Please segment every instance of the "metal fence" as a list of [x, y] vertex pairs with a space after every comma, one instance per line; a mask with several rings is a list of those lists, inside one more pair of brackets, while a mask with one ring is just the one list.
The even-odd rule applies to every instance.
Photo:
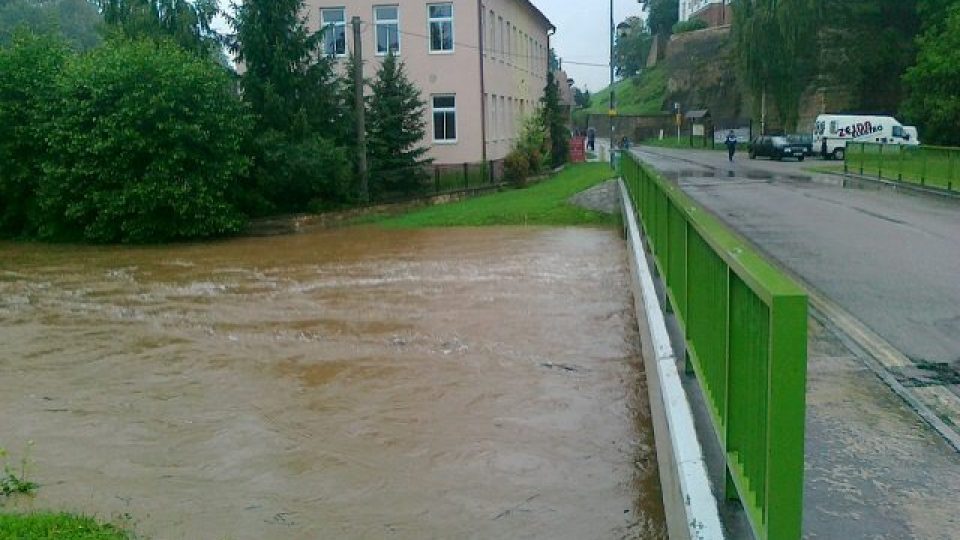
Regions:
[[656, 266], [665, 283], [668, 300], [684, 333], [688, 372], [695, 372], [706, 400], [714, 428], [726, 457], [726, 497], [741, 500], [757, 539], [792, 540], [801, 538], [807, 341], [807, 296], [802, 289], [680, 190], [628, 153], [622, 161], [623, 176], [654, 257]]
[[846, 147], [844, 168], [845, 172], [851, 172], [951, 191], [960, 191], [960, 148], [953, 148], [848, 142]]
[[450, 164], [433, 164], [413, 169], [404, 169], [392, 170], [377, 177], [375, 172], [371, 176], [371, 202], [395, 202], [431, 196], [459, 193], [469, 191], [495, 188], [504, 184], [504, 160], [492, 160], [485, 162]]

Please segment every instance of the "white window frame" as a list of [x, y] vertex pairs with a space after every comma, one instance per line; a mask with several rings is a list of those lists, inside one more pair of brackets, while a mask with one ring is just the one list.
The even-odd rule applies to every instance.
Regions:
[[[375, 55], [379, 57], [385, 57], [390, 53], [389, 48], [389, 39], [387, 46], [388, 50], [384, 52], [379, 51], [379, 29], [381, 25], [395, 25], [397, 34], [397, 47], [393, 55], [400, 56], [402, 49], [402, 39], [400, 31], [401, 25], [400, 4], [384, 4], [373, 6], [374, 32], [374, 45]], [[378, 9], [382, 8], [391, 8], [396, 9], [396, 19], [378, 19]]]
[[496, 55], [496, 50], [495, 46], [496, 40], [496, 16], [494, 10], [489, 10], [488, 28], [489, 40], [486, 47], [487, 53], [494, 59]]
[[[455, 8], [453, 2], [436, 2], [427, 4], [427, 28], [428, 54], [451, 54], [455, 53], [456, 46], [455, 39], [456, 34], [455, 27]], [[433, 23], [449, 23], [450, 27], [451, 49], [433, 49], [433, 44], [432, 33]], [[449, 6], [451, 13], [449, 17], [432, 17], [430, 13], [430, 8], [436, 6]]]
[[[344, 53], [329, 53], [326, 49], [326, 40], [324, 40], [324, 53], [332, 57], [341, 58], [345, 58], [347, 54], [346, 23], [346, 7], [320, 7], [320, 14], [321, 30], [328, 26], [333, 26], [335, 32], [337, 27], [342, 27], [344, 34]], [[324, 12], [329, 11], [339, 11], [343, 13], [343, 21], [326, 22], [324, 18]]]
[[[431, 110], [432, 138], [434, 144], [443, 145], [448, 145], [457, 144], [459, 140], [459, 121], [457, 109], [456, 93], [444, 93], [440, 94], [431, 94]], [[436, 115], [438, 112], [444, 114], [453, 113], [455, 137], [451, 139], [447, 138], [441, 139], [437, 139], [436, 134]], [[453, 107], [436, 107], [436, 98], [453, 98], [454, 102]], [[446, 129], [443, 134], [446, 135]]]

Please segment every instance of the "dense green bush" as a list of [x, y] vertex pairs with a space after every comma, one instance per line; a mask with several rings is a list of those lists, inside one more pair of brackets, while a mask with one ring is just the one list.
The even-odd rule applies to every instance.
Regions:
[[960, 1], [945, 13], [945, 17], [941, 23], [932, 25], [919, 39], [920, 48], [916, 65], [910, 68], [903, 78], [909, 94], [901, 107], [906, 117], [919, 125], [921, 140], [931, 143], [945, 145], [960, 145]]
[[672, 26], [672, 33], [677, 34], [689, 32], [708, 28], [708, 24], [700, 19], [694, 18], [686, 21], [678, 22]]
[[37, 196], [44, 218], [39, 235], [48, 238], [78, 238], [93, 242], [156, 242], [221, 235], [238, 231], [245, 221], [236, 206], [236, 178], [246, 170], [249, 161], [240, 149], [247, 134], [247, 115], [225, 72], [207, 59], [195, 56], [172, 44], [116, 40], [69, 62], [60, 80], [59, 99], [50, 102], [51, 118], [46, 138], [50, 146]]
[[351, 195], [353, 175], [351, 159], [345, 148], [336, 146], [330, 139], [317, 135], [294, 136], [271, 129], [258, 135], [253, 142], [252, 154], [256, 163], [256, 168], [245, 182], [243, 209], [254, 215], [267, 215], [279, 213], [313, 211], [338, 207], [352, 200]]
[[64, 66], [69, 54], [64, 44], [52, 37], [38, 37], [28, 33], [19, 33], [9, 46], [0, 50], [0, 235], [27, 236], [34, 234], [42, 219], [37, 211], [35, 194], [42, 171], [42, 164], [48, 153], [45, 137], [51, 113], [50, 104], [58, 101], [57, 76]]

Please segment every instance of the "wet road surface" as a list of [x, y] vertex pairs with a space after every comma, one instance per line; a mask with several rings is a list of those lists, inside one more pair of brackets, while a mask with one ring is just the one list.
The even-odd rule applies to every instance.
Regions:
[[607, 539], [665, 537], [653, 440], [622, 240], [612, 230], [504, 228], [392, 232], [364, 229], [158, 248], [90, 248], [0, 243], [0, 444], [18, 455], [30, 440], [32, 478], [42, 484], [36, 499], [18, 500], [16, 508], [65, 509], [130, 523], [138, 533], [154, 539], [483, 538]]
[[[731, 166], [723, 153], [642, 149], [636, 153], [682, 185], [684, 190], [792, 271], [863, 320], [890, 341], [916, 354], [927, 354], [952, 366], [960, 351], [960, 329], [950, 322], [960, 311], [960, 280], [948, 278], [960, 267], [960, 225], [960, 206], [924, 197], [865, 190], [845, 189], [800, 168], [806, 164], [749, 161], [743, 155]], [[873, 373], [835, 330], [810, 317], [803, 536], [812, 539], [957, 539], [960, 522], [956, 502], [960, 497], [960, 456]], [[736, 534], [748, 534], [745, 519], [735, 503], [726, 506], [725, 515]], [[698, 424], [713, 463], [721, 460], [715, 444], [711, 447], [708, 420], [702, 406]], [[722, 468], [713, 467], [715, 486], [723, 486]], [[939, 388], [952, 388], [947, 381], [929, 381]], [[688, 386], [695, 391], [694, 380], [687, 379]]]

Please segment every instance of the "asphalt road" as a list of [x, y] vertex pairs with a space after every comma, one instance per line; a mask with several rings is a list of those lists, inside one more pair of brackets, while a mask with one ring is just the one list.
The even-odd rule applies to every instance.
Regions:
[[679, 181], [684, 190], [800, 277], [859, 319], [914, 361], [960, 366], [960, 201], [943, 200], [930, 196], [876, 190], [844, 188], [835, 184], [836, 179], [803, 170], [811, 162], [751, 160], [741, 154], [730, 164], [722, 153], [640, 149], [643, 158], [670, 177]]

